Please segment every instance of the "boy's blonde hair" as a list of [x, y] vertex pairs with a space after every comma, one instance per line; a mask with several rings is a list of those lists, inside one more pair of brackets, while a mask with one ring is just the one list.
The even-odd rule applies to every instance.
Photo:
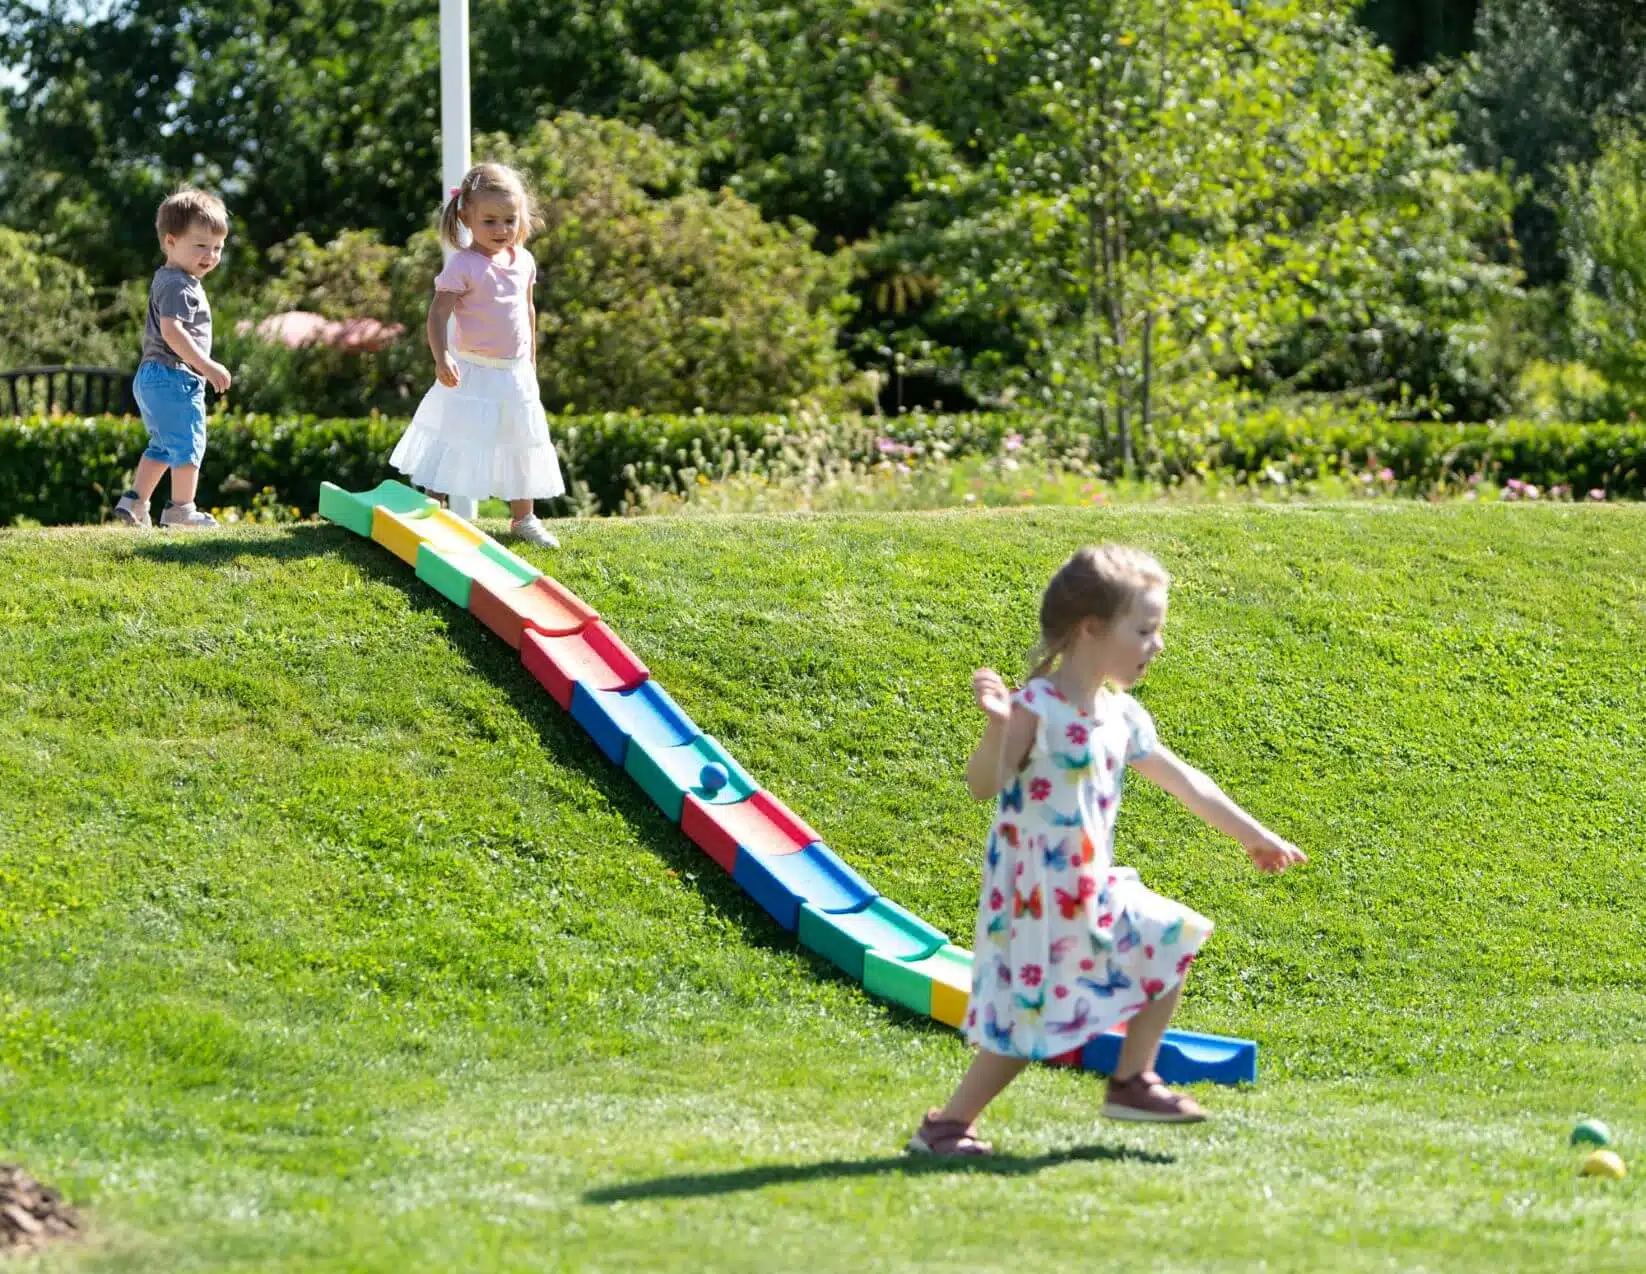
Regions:
[[1091, 619], [1107, 624], [1126, 613], [1147, 590], [1168, 588], [1171, 579], [1159, 562], [1144, 550], [1117, 544], [1082, 547], [1054, 574], [1042, 597], [1040, 608], [1040, 639], [1030, 657], [1033, 677], [1045, 676], [1064, 652], [1080, 624]]
[[217, 196], [191, 187], [183, 187], [171, 194], [160, 204], [156, 218], [157, 238], [163, 243], [167, 236], [181, 236], [198, 224], [218, 233], [228, 234], [228, 217], [225, 206]]
[[520, 212], [514, 247], [523, 245], [533, 231], [540, 226], [537, 210], [520, 174], [514, 169], [498, 163], [486, 162], [474, 166], [466, 173], [461, 185], [452, 192], [443, 209], [440, 224], [440, 234], [445, 243], [454, 248], [462, 248], [460, 213], [467, 207], [470, 200], [490, 197], [514, 199]]

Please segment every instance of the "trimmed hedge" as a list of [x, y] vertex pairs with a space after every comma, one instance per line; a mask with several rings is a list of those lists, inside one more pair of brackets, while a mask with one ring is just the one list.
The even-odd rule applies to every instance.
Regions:
[[[1171, 485], [1214, 471], [1242, 480], [1304, 483], [1327, 474], [1387, 468], [1402, 487], [1419, 492], [1459, 483], [1471, 475], [1571, 488], [1578, 495], [1601, 488], [1613, 499], [1646, 496], [1646, 425], [1515, 422], [1500, 425], [1391, 422], [1375, 417], [1304, 418], [1273, 407], [1229, 423], [1161, 431], [1142, 463], [1145, 477]], [[996, 454], [1027, 437], [1031, 456], [1111, 476], [1119, 470], [1111, 447], [1083, 432], [1076, 422], [1028, 414], [911, 415], [885, 420], [853, 416], [651, 416], [614, 414], [552, 418], [553, 433], [580, 509], [616, 513], [639, 488], [676, 489], [704, 474], [768, 473], [821, 456], [863, 464]], [[241, 507], [266, 486], [306, 514], [315, 510], [322, 479], [362, 490], [391, 475], [386, 459], [406, 424], [405, 420], [243, 416], [214, 419], [201, 488], [202, 504]], [[49, 525], [103, 521], [146, 445], [143, 427], [133, 418], [0, 420], [0, 525], [26, 518]]]

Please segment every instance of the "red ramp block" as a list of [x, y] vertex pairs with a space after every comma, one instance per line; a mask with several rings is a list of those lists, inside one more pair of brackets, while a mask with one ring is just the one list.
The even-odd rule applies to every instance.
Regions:
[[972, 954], [952, 944], [945, 944], [930, 956], [916, 960], [900, 960], [871, 949], [865, 953], [863, 985], [871, 993], [893, 1001], [923, 1015], [957, 1028], [963, 1024], [972, 983]]
[[800, 908], [807, 903], [824, 912], [844, 912], [859, 908], [877, 896], [875, 890], [826, 846], [819, 842], [796, 852], [785, 852], [774, 855], [739, 848], [732, 877], [785, 929], [793, 932], [798, 925]]
[[529, 630], [522, 634], [520, 647], [524, 666], [549, 692], [560, 706], [569, 710], [575, 686], [582, 684], [593, 690], [622, 690], [635, 688], [648, 677], [647, 668], [602, 621], [594, 620], [568, 636], [551, 637]]
[[708, 803], [689, 791], [685, 796], [681, 816], [682, 831], [729, 873], [734, 872], [740, 845], [756, 853], [775, 855], [797, 852], [822, 839], [770, 792], [756, 791], [747, 801], [724, 805]]
[[476, 577], [468, 596], [468, 610], [513, 648], [521, 649], [523, 633], [529, 630], [548, 636], [566, 636], [577, 632], [598, 617], [594, 610], [558, 581], [546, 576], [538, 576], [525, 587], [509, 586], [504, 582]]
[[907, 961], [924, 960], [949, 944], [945, 934], [884, 897], [876, 897], [859, 909], [844, 913], [826, 913], [807, 903], [800, 908], [797, 935], [801, 944], [834, 962], [857, 981], [863, 981], [867, 953], [873, 951], [888, 959]]

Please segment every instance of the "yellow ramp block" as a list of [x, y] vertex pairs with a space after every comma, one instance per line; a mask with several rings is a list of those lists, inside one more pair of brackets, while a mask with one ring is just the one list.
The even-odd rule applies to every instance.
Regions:
[[910, 967], [923, 973], [931, 979], [931, 1002], [930, 1015], [933, 1019], [958, 1028], [964, 1024], [972, 981], [973, 958], [972, 953], [949, 943], [932, 956], [924, 960], [910, 963]]
[[488, 538], [461, 519], [440, 508], [424, 513], [408, 515], [396, 513], [379, 504], [373, 511], [372, 538], [411, 566], [416, 567], [419, 544], [427, 543], [436, 550], [448, 553], [459, 552], [472, 548]]

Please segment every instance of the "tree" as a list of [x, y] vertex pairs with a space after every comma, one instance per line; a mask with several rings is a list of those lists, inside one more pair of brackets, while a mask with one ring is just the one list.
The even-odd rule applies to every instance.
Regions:
[[135, 346], [125, 358], [109, 336], [98, 329], [95, 294], [84, 272], [76, 265], [47, 254], [39, 237], [0, 227], [0, 369], [42, 364], [83, 363], [103, 365], [134, 362]]
[[[1458, 172], [1458, 154], [1445, 141], [1450, 120], [1417, 98], [1351, 20], [1352, 6], [1255, 0], [1243, 10], [1217, 0], [1110, 0], [1038, 6], [1037, 72], [1018, 97], [1022, 127], [974, 176], [940, 179], [908, 213], [903, 242], [942, 283], [938, 315], [991, 314], [1024, 353], [1021, 367], [988, 352], [969, 361], [969, 383], [983, 394], [1023, 394], [1089, 413], [1099, 431], [1112, 431], [1124, 457], [1157, 416], [1192, 409], [1218, 374], [1239, 374], [1268, 389], [1353, 390], [1392, 400], [1457, 396], [1464, 390], [1431, 365], [1423, 382], [1406, 383], [1401, 357], [1427, 344], [1453, 355], [1465, 353], [1491, 297], [1510, 290], [1511, 271], [1487, 259], [1478, 240], [1504, 230], [1505, 189], [1491, 177]], [[1349, 337], [1396, 354], [1355, 364], [1334, 355]]]
[[1592, 170], [1570, 170], [1564, 231], [1574, 290], [1571, 315], [1580, 351], [1637, 409], [1646, 401], [1646, 137], [1633, 128], [1620, 127], [1609, 135]]
[[1453, 87], [1460, 136], [1474, 165], [1513, 173], [1523, 185], [1513, 221], [1530, 285], [1559, 284], [1567, 274], [1559, 221], [1569, 167], [1594, 162], [1601, 135], [1611, 123], [1641, 118], [1646, 112], [1646, 8], [1630, 0], [1483, 0], [1477, 23], [1475, 50], [1460, 69]]
[[1479, 0], [1366, 0], [1358, 17], [1393, 54], [1397, 67], [1412, 68], [1466, 54], [1473, 46]]
[[323, 239], [348, 226], [377, 226], [389, 239], [402, 239], [420, 225], [437, 198], [438, 83], [435, 6], [413, 0], [130, 0], [94, 8], [61, 0], [6, 0], [0, 7], [0, 51], [22, 81], [4, 94], [10, 140], [0, 190], [13, 221], [39, 229], [52, 249], [83, 263], [94, 279], [107, 285], [153, 268], [155, 207], [172, 186], [186, 179], [223, 192], [233, 220], [224, 276], [229, 282], [251, 278], [263, 250], [302, 231]]

